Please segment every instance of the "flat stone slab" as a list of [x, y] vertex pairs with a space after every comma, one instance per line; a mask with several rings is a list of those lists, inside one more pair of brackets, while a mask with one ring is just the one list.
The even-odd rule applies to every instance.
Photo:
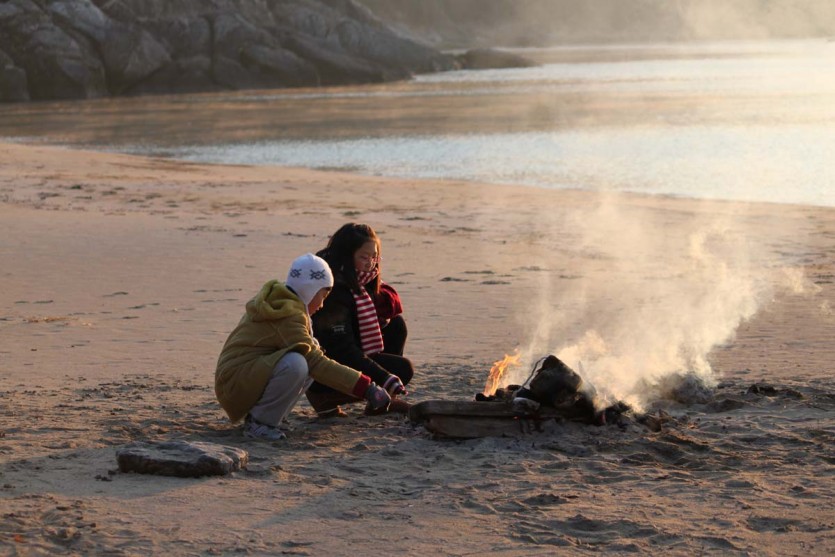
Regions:
[[155, 443], [137, 442], [117, 450], [117, 459], [120, 471], [181, 477], [193, 477], [226, 475], [246, 467], [249, 456], [248, 452], [238, 448], [202, 442], [169, 441]]

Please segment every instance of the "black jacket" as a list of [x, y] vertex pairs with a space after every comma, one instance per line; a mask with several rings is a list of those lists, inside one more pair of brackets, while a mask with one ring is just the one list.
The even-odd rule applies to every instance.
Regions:
[[357, 310], [355, 300], [348, 286], [341, 282], [336, 282], [330, 294], [326, 299], [321, 309], [312, 316], [314, 335], [319, 342], [323, 350], [328, 357], [342, 364], [355, 369], [367, 375], [378, 385], [382, 385], [392, 375], [372, 359], [365, 355], [361, 347]]

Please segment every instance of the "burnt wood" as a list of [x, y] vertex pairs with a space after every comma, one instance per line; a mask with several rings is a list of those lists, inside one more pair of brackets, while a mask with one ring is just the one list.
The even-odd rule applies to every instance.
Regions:
[[535, 412], [521, 414], [514, 411], [512, 406], [507, 402], [483, 402], [431, 400], [412, 405], [409, 414], [410, 421], [423, 426], [432, 433], [441, 437], [458, 438], [475, 438], [495, 436], [511, 436], [541, 432], [554, 431], [556, 425], [566, 420], [566, 415], [558, 410], [544, 407]]

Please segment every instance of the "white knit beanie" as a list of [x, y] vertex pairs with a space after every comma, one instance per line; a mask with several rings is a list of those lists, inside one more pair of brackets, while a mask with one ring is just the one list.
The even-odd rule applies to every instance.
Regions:
[[323, 259], [311, 253], [307, 253], [295, 259], [292, 263], [285, 284], [292, 289], [307, 306], [320, 289], [332, 287], [334, 283], [333, 275], [327, 262]]

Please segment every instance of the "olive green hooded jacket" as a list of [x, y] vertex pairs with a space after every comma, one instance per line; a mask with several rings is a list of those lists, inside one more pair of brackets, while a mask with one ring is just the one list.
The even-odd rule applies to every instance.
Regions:
[[266, 283], [254, 298], [246, 303], [246, 312], [226, 341], [219, 356], [215, 377], [215, 391], [218, 401], [234, 423], [243, 418], [261, 397], [266, 386], [272, 376], [274, 366], [288, 352], [298, 352], [304, 356], [308, 364], [310, 378], [346, 394], [364, 395], [355, 391], [363, 390], [371, 381], [354, 369], [341, 365], [325, 356], [310, 332], [310, 320], [303, 302], [282, 283], [273, 280]]

